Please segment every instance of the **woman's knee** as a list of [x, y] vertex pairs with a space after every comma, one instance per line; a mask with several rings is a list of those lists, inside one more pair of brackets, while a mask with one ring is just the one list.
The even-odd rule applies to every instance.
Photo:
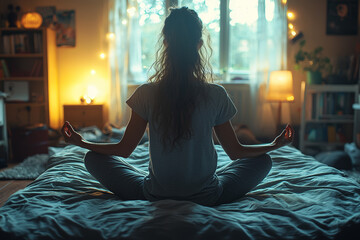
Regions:
[[93, 151], [89, 151], [85, 154], [84, 158], [84, 162], [85, 166], [88, 170], [89, 172], [92, 169], [96, 168], [98, 164], [97, 164], [100, 158], [100, 154]]
[[265, 154], [261, 156], [261, 162], [263, 166], [264, 169], [267, 170], [268, 173], [271, 169], [272, 167], [272, 160], [269, 154]]

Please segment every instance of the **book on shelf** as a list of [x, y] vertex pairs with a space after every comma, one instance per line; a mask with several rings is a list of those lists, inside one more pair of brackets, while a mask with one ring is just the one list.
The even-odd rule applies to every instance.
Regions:
[[39, 33], [34, 33], [34, 52], [39, 53], [43, 52], [42, 51], [42, 35]]
[[332, 143], [336, 142], [336, 129], [334, 125], [328, 125], [327, 128], [327, 134], [328, 142]]
[[30, 75], [30, 76], [35, 77], [39, 77], [43, 74], [41, 74], [42, 66], [42, 61], [40, 60], [36, 60], [33, 65]]
[[2, 53], [7, 54], [33, 53], [42, 53], [42, 34], [39, 32], [31, 32], [27, 33], [21, 33], [3, 34], [2, 37]]
[[357, 82], [359, 78], [360, 64], [360, 54], [356, 54], [358, 55], [355, 55], [354, 63], [353, 63], [354, 65], [352, 71], [352, 73], [351, 80]]
[[10, 75], [8, 67], [5, 60], [4, 59], [0, 59], [1, 67], [2, 68], [4, 77], [10, 77]]
[[343, 143], [350, 142], [352, 139], [345, 127], [340, 124], [309, 124], [306, 129], [306, 137], [305, 139], [310, 142], [317, 142], [338, 143]]
[[[316, 109], [317, 103], [317, 95], [318, 94], [314, 93], [312, 95], [311, 93], [312, 104], [313, 108], [312, 106], [311, 117], [313, 119], [317, 119], [317, 107]], [[321, 103], [319, 101], [319, 103], [321, 107]]]
[[312, 94], [312, 106], [313, 106], [311, 115], [313, 119], [349, 119], [353, 118], [353, 114], [354, 114], [353, 110], [351, 106], [355, 101], [355, 94], [347, 92], [348, 93], [342, 92], [326, 92], [322, 93], [316, 93]]
[[347, 73], [347, 78], [350, 83], [353, 80], [354, 72], [356, 68], [356, 63], [357, 57], [355, 55], [351, 55], [349, 58], [349, 67]]

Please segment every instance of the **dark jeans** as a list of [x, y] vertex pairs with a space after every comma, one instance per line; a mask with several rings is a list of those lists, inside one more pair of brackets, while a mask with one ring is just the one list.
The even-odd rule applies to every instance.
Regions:
[[[89, 172], [104, 186], [122, 199], [127, 200], [145, 200], [145, 197], [143, 193], [143, 182], [148, 173], [136, 168], [120, 158], [108, 155], [105, 155], [89, 151], [84, 158], [85, 165]], [[229, 203], [243, 196], [262, 181], [271, 169], [272, 163], [270, 156], [265, 154], [258, 157], [235, 160], [230, 163], [216, 172], [219, 180], [223, 187], [223, 192], [216, 204], [217, 205], [225, 203]]]

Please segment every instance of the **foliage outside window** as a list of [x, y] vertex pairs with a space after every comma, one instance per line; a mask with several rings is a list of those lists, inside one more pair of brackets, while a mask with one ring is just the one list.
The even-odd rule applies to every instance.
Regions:
[[[211, 46], [213, 50], [211, 62], [215, 73], [219, 80], [224, 81], [248, 80], [250, 65], [250, 47], [252, 43], [253, 37], [256, 33], [258, 21], [258, 1], [240, 0], [165, 0], [138, 0], [139, 22], [139, 26], [141, 37], [141, 60], [142, 70], [144, 78], [139, 81], [144, 81], [146, 76], [151, 75], [151, 66], [154, 61], [157, 48], [157, 42], [165, 18], [167, 14], [166, 10], [168, 6], [186, 6], [196, 11], [202, 20], [207, 32], [211, 38]], [[266, 21], [271, 21], [273, 17], [274, 7], [271, 0], [265, 0], [266, 4]]]

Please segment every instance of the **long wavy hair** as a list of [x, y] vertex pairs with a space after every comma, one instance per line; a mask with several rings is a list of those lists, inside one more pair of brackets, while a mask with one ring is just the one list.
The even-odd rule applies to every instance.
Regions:
[[153, 111], [153, 119], [160, 132], [162, 144], [166, 147], [171, 149], [177, 145], [181, 145], [181, 140], [191, 139], [193, 131], [191, 128], [192, 116], [195, 110], [198, 100], [207, 98], [206, 90], [207, 82], [213, 81], [213, 74], [209, 61], [212, 51], [210, 44], [210, 38], [207, 34], [207, 43], [208, 47], [204, 46], [202, 37], [204, 28], [201, 20], [195, 11], [183, 6], [182, 8], [171, 8], [169, 16], [167, 17], [159, 39], [160, 47], [156, 55], [156, 60], [153, 65], [155, 72], [148, 80], [156, 85], [155, 104]]

